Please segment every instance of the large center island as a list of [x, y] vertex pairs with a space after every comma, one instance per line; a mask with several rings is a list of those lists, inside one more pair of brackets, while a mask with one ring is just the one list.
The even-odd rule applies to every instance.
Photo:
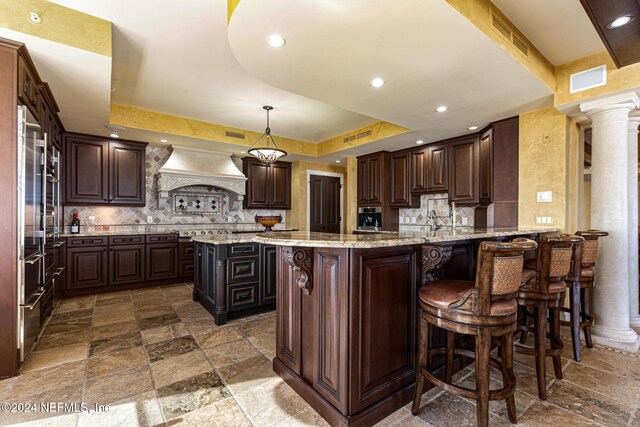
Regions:
[[[250, 238], [253, 242], [263, 245], [274, 245], [276, 249], [276, 357], [273, 362], [274, 371], [332, 425], [372, 425], [409, 402], [414, 392], [417, 346], [417, 291], [421, 285], [439, 277], [473, 280], [475, 268], [474, 255], [481, 240], [508, 240], [521, 235], [537, 239], [539, 234], [558, 231], [554, 229], [462, 230], [436, 232], [354, 235], [299, 232], [264, 233]], [[443, 337], [434, 332], [431, 339], [437, 344]], [[465, 361], [457, 360], [458, 370]]]

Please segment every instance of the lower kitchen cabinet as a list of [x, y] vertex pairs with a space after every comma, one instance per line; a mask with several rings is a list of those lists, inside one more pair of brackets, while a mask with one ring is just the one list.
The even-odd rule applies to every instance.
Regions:
[[224, 244], [220, 245], [196, 243], [194, 256], [195, 270], [194, 299], [202, 304], [214, 317], [216, 324], [221, 325], [226, 323], [228, 318], [236, 318], [262, 311], [275, 309], [276, 281], [276, 247], [271, 245], [261, 245], [254, 243]]
[[174, 243], [161, 243], [157, 244], [146, 244], [146, 254], [147, 260], [146, 267], [146, 280], [160, 280], [177, 278], [178, 274], [178, 245]]
[[121, 246], [109, 246], [109, 272], [110, 270], [109, 281], [109, 285], [141, 282], [145, 280], [145, 245], [123, 245]]
[[[54, 255], [53, 261], [58, 260], [54, 275], [56, 286], [64, 296], [105, 292], [122, 289], [128, 289], [190, 281], [194, 279], [194, 244], [190, 241], [178, 241], [178, 234], [150, 235], [72, 237], [66, 238], [67, 250], [60, 250], [58, 255]], [[200, 283], [196, 277], [196, 284]]]
[[70, 247], [67, 251], [67, 267], [68, 273], [67, 290], [73, 290], [91, 288], [100, 288], [108, 285], [108, 249], [105, 245], [104, 247]]

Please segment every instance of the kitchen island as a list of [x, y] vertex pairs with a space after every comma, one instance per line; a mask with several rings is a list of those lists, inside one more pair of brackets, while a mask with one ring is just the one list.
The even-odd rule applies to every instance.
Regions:
[[[415, 360], [417, 340], [416, 314], [418, 286], [440, 276], [473, 279], [475, 251], [481, 240], [505, 240], [520, 236], [537, 238], [540, 233], [557, 232], [557, 229], [530, 229], [476, 230], [470, 229], [366, 235], [347, 235], [305, 232], [266, 233], [254, 236], [243, 236], [241, 243], [275, 247], [276, 357], [273, 362], [274, 371], [280, 376], [322, 416], [332, 425], [373, 425], [411, 400], [415, 384]], [[228, 238], [195, 237], [194, 241], [217, 246], [229, 242]], [[461, 369], [465, 361], [456, 359], [457, 369]], [[434, 341], [442, 338], [436, 334], [432, 334]]]

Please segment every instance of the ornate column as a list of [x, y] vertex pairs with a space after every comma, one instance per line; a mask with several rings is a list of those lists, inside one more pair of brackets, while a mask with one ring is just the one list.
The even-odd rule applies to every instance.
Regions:
[[640, 332], [640, 323], [638, 269], [638, 164], [638, 128], [640, 125], [640, 114], [635, 112], [629, 117], [628, 134], [628, 191], [629, 197], [628, 201], [629, 205], [629, 262], [630, 310], [630, 325], [636, 332]]
[[[639, 345], [638, 334], [630, 327], [629, 244], [630, 231], [629, 226], [629, 179], [628, 140], [629, 112], [640, 107], [640, 101], [635, 93], [630, 92], [581, 104], [580, 109], [589, 116], [592, 122], [592, 155], [591, 224], [592, 228], [609, 232], [609, 236], [599, 240], [600, 247], [593, 300], [593, 313], [594, 317], [593, 340], [599, 343], [624, 350], [635, 351]], [[637, 236], [637, 230], [633, 230], [633, 235]]]

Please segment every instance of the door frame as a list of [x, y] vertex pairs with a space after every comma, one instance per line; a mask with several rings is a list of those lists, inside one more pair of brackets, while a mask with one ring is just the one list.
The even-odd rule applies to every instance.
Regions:
[[306, 229], [309, 230], [310, 228], [310, 183], [310, 179], [311, 175], [323, 176], [340, 177], [340, 233], [343, 234], [344, 232], [344, 174], [340, 173], [322, 171], [312, 170], [307, 170], [306, 183], [307, 194], [306, 211]]

